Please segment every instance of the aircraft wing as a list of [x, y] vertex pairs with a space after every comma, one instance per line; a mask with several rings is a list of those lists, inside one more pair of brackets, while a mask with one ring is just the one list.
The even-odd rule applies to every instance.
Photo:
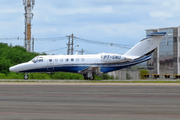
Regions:
[[98, 66], [91, 66], [87, 68], [78, 72], [80, 74], [90, 74], [88, 73], [94, 74], [100, 77], [102, 76], [102, 72], [100, 71], [100, 67]]

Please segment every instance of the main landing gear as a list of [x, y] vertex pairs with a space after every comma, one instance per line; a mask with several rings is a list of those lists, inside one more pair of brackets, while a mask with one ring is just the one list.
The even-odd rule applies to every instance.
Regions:
[[26, 80], [28, 80], [28, 77], [27, 73], [25, 73], [24, 78]]
[[86, 75], [85, 73], [83, 76], [85, 80], [94, 80], [95, 76], [94, 78], [94, 75], [88, 77], [87, 73]]

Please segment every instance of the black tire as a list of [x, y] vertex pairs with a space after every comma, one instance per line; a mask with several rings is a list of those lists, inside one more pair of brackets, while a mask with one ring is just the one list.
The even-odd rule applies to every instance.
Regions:
[[82, 76], [85, 78], [83, 79], [88, 80], [88, 78], [86, 74]]

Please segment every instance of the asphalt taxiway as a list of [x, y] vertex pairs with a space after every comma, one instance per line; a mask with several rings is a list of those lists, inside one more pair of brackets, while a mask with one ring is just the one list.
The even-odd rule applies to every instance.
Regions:
[[37, 84], [35, 83], [31, 84], [27, 83], [23, 84], [7, 83], [0, 83], [0, 120], [73, 120], [113, 120], [117, 120], [121, 119], [126, 120], [140, 120], [138, 119], [149, 120], [155, 119], [162, 120], [180, 120], [180, 85], [156, 84], [157, 85], [149, 84], [97, 84], [71, 84], [73, 83], [65, 84], [60, 83], [46, 84]]

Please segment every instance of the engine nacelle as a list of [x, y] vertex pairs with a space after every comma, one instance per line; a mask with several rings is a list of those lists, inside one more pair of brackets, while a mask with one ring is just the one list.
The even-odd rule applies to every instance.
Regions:
[[102, 55], [101, 53], [101, 61], [106, 62], [123, 62], [132, 61], [132, 59], [125, 56], [124, 55], [114, 54], [103, 53]]

